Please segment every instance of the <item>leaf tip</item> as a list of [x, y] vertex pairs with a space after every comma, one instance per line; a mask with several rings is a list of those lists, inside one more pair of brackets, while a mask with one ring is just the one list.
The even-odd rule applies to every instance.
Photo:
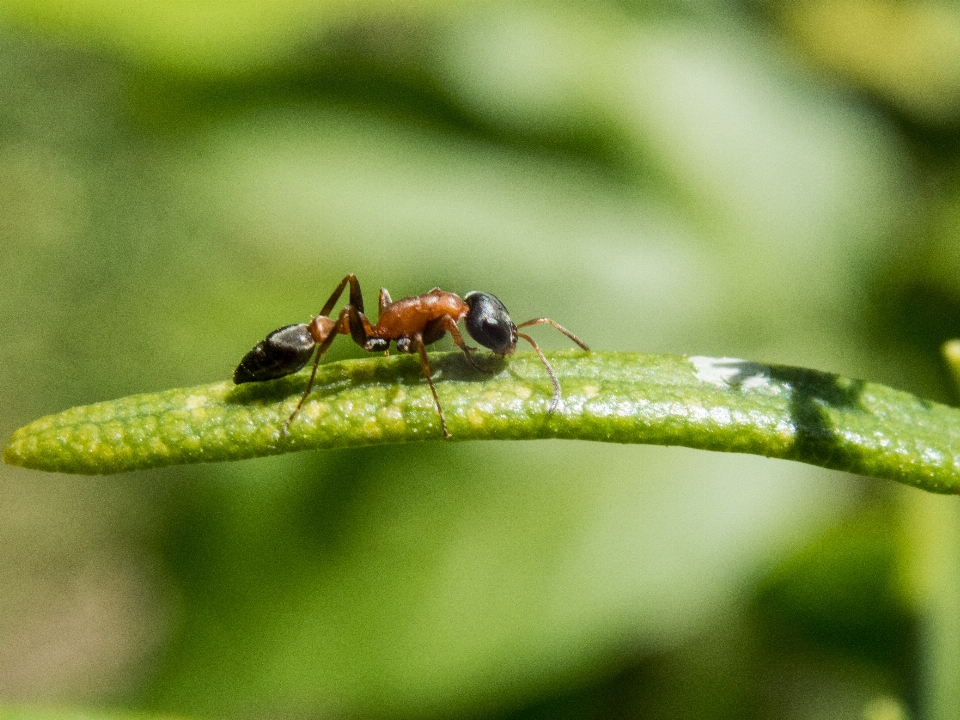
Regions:
[[25, 428], [18, 428], [10, 437], [4, 447], [2, 458], [4, 463], [13, 466], [27, 467], [29, 454], [26, 450], [25, 445], [28, 441], [28, 437], [24, 433]]

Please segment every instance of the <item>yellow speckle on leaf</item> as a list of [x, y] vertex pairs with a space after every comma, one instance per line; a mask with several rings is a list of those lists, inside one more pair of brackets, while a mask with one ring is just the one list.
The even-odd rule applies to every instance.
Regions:
[[184, 407], [193, 410], [200, 408], [207, 404], [208, 400], [203, 395], [198, 394], [187, 397], [184, 402]]
[[[301, 409], [300, 413], [307, 421], [315, 421], [326, 415], [330, 410], [330, 405], [326, 402], [317, 402], [313, 403], [306, 403]], [[296, 406], [295, 402], [291, 408], [291, 413]]]
[[384, 434], [376, 416], [372, 416], [365, 419], [363, 423], [363, 432], [366, 437], [373, 439], [379, 438]]
[[402, 433], [405, 427], [406, 422], [402, 412], [397, 406], [386, 406], [377, 413], [377, 418], [380, 429], [393, 433]]

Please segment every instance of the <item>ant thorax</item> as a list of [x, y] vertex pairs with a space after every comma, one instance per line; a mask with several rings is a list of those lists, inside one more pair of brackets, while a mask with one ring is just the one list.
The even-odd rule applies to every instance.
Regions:
[[[435, 290], [423, 295], [401, 299], [391, 303], [381, 310], [375, 330], [378, 336], [386, 338], [409, 339], [417, 332], [423, 333], [431, 322], [447, 317], [458, 323], [468, 312], [468, 305], [456, 294]], [[398, 351], [403, 352], [411, 352], [400, 348], [398, 341]]]

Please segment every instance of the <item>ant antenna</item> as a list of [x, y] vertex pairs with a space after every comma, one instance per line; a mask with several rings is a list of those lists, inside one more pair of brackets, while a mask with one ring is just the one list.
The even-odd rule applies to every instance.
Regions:
[[531, 344], [546, 369], [552, 383], [554, 392], [551, 403], [548, 410], [548, 414], [552, 414], [558, 406], [561, 398], [561, 391], [559, 383], [551, 366], [543, 353], [535, 341], [529, 336], [523, 333], [517, 332], [517, 336], [524, 339]]

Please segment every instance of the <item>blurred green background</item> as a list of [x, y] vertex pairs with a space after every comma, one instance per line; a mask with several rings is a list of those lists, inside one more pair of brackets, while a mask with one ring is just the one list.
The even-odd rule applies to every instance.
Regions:
[[[242, 354], [274, 327], [308, 320], [347, 271], [357, 273], [371, 301], [382, 284], [397, 298], [431, 289], [494, 291], [518, 320], [548, 314], [600, 349], [718, 355], [809, 366], [887, 383], [948, 403], [956, 399], [937, 353], [960, 328], [960, 6], [928, 0], [468, 2], [464, 0], [0, 1], [0, 434], [71, 405], [228, 378]], [[956, 678], [942, 676], [960, 654], [957, 502], [886, 483], [785, 462], [680, 449], [548, 442], [443, 444], [315, 453], [102, 478], [54, 476], [0, 467], [0, 704], [105, 708], [237, 719], [416, 718], [856, 718], [956, 717]], [[362, 354], [345, 340], [331, 350], [333, 359]], [[546, 348], [570, 344], [552, 331], [540, 330]]]

